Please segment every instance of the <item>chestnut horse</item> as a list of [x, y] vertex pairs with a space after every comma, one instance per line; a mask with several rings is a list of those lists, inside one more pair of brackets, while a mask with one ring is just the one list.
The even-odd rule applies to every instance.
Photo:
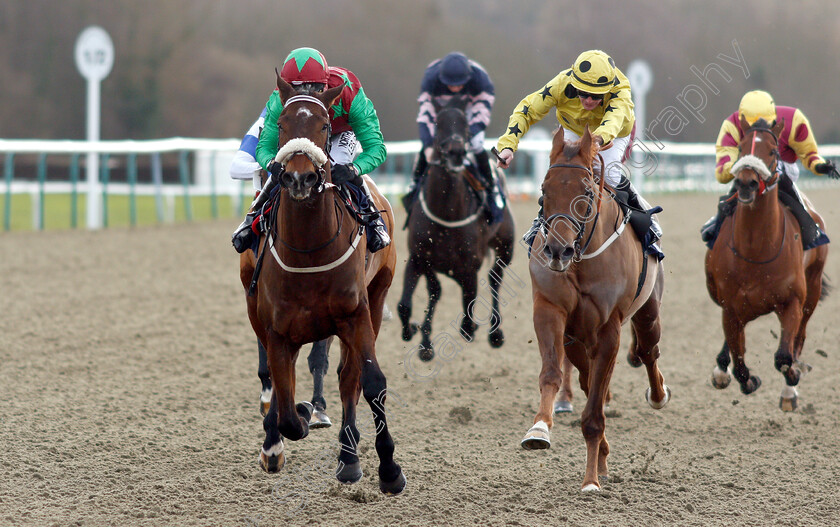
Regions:
[[[780, 321], [782, 331], [775, 357], [775, 368], [783, 374], [786, 384], [780, 397], [780, 409], [792, 412], [798, 405], [797, 385], [801, 375], [808, 367], [799, 361], [805, 339], [807, 323], [822, 295], [828, 293], [823, 283], [823, 272], [828, 252], [827, 244], [803, 252], [799, 224], [790, 211], [780, 203], [778, 196], [778, 135], [784, 127], [783, 120], [772, 127], [761, 119], [751, 127], [742, 119], [740, 124], [745, 133], [739, 145], [740, 157], [730, 170], [735, 177], [734, 185], [738, 202], [733, 215], [725, 220], [713, 248], [706, 253], [705, 264], [707, 288], [713, 301], [722, 308], [722, 322], [725, 340], [712, 377], [712, 385], [719, 389], [726, 388], [732, 379], [728, 371], [731, 353], [732, 370], [745, 395], [754, 392], [761, 384], [759, 377], [751, 374], [744, 361], [746, 324], [762, 315], [775, 312]], [[824, 221], [805, 200], [811, 215], [819, 226], [824, 230]]]
[[492, 309], [489, 316], [489, 343], [496, 349], [504, 344], [499, 307], [499, 289], [506, 268], [512, 260], [515, 234], [513, 219], [509, 209], [505, 208], [502, 221], [493, 225], [487, 225], [482, 198], [474, 192], [469, 181], [472, 177], [465, 165], [469, 135], [469, 126], [462, 106], [466, 102], [460, 98], [454, 98], [447, 106], [437, 109], [436, 130], [434, 141], [434, 160], [430, 161], [408, 221], [409, 260], [406, 264], [402, 296], [397, 308], [402, 325], [402, 339], [409, 342], [418, 329], [417, 324], [410, 321], [412, 310], [412, 296], [420, 276], [425, 276], [429, 299], [424, 321], [421, 327], [421, 346], [418, 353], [421, 360], [428, 361], [434, 357], [434, 351], [431, 336], [433, 315], [441, 293], [441, 286], [436, 274], [441, 273], [452, 278], [461, 286], [463, 314], [460, 329], [463, 338], [471, 342], [477, 326], [473, 312], [479, 285], [478, 273], [489, 249], [493, 249], [496, 258], [489, 272], [488, 281], [492, 298]]
[[[249, 318], [258, 339], [266, 348], [273, 394], [269, 411], [263, 420], [266, 436], [260, 455], [261, 467], [268, 472], [277, 472], [285, 463], [283, 437], [298, 441], [309, 433], [310, 406], [295, 403], [295, 364], [301, 345], [336, 335], [340, 340], [339, 387], [343, 410], [339, 440], [341, 448], [338, 458], [337, 479], [344, 483], [355, 483], [363, 476], [356, 449], [359, 437], [356, 421], [356, 408], [361, 391], [371, 408], [376, 429], [375, 447], [381, 463], [378, 472], [381, 491], [394, 494], [401, 492], [407, 483], [400, 466], [393, 460], [394, 444], [388, 429], [385, 412], [386, 379], [378, 364], [375, 352], [375, 341], [380, 328], [385, 298], [395, 272], [396, 252], [394, 244], [374, 254], [367, 254], [365, 237], [354, 216], [346, 210], [331, 180], [326, 146], [329, 139], [330, 122], [327, 110], [344, 89], [342, 85], [314, 95], [300, 95], [277, 75], [277, 85], [284, 108], [278, 118], [279, 150], [275, 159], [284, 168], [279, 180], [283, 188], [273, 199], [268, 233], [261, 242], [264, 261], [253, 296], [247, 296]], [[390, 205], [368, 178], [367, 182], [388, 229], [393, 232], [394, 220]]]
[[587, 126], [579, 142], [565, 144], [562, 126], [554, 135], [548, 171], [542, 186], [545, 221], [534, 242], [529, 267], [533, 292], [533, 319], [542, 361], [539, 379], [540, 401], [534, 424], [520, 444], [527, 449], [542, 449], [550, 447], [550, 430], [553, 424], [553, 403], [562, 383], [561, 368], [565, 355], [579, 371], [579, 383], [588, 398], [581, 417], [581, 428], [588, 450], [582, 491], [600, 491], [599, 476], [606, 477], [609, 447], [605, 434], [604, 406], [607, 401], [610, 380], [618, 352], [622, 325], [630, 319], [633, 339], [626, 357], [632, 366], [646, 365], [650, 387], [644, 396], [654, 409], [663, 408], [670, 398], [670, 390], [664, 383], [658, 367], [660, 328], [659, 312], [663, 288], [663, 268], [656, 256], [646, 255], [633, 229], [625, 229], [627, 222], [619, 206], [593, 174], [593, 165], [598, 149]]

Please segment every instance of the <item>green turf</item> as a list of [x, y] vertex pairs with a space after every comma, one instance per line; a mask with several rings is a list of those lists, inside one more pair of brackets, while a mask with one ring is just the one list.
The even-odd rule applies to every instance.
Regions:
[[[216, 218], [236, 218], [242, 215], [229, 195], [217, 197], [214, 211], [213, 202], [209, 196], [195, 197], [191, 196], [187, 202], [182, 195], [175, 198], [162, 198], [162, 206], [159, 210], [154, 196], [137, 196], [133, 201], [134, 205], [132, 213], [132, 201], [129, 196], [110, 196], [103, 203], [103, 211], [107, 211], [107, 220], [103, 225], [107, 227], [122, 227], [132, 225], [142, 226], [163, 223], [206, 220]], [[74, 222], [73, 199], [71, 194], [49, 194], [44, 197], [42, 229], [53, 229], [86, 228], [86, 196], [82, 194], [77, 195]], [[6, 197], [4, 193], [0, 198], [0, 230], [38, 230], [37, 215], [33, 215], [33, 199], [27, 194], [17, 194]], [[7, 203], [9, 203], [9, 212], [7, 216]]]

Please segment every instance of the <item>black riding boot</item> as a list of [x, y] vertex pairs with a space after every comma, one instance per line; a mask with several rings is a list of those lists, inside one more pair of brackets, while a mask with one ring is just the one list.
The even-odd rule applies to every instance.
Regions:
[[380, 213], [377, 209], [367, 184], [362, 180], [358, 186], [363, 190], [367, 197], [368, 205], [367, 209], [362, 212], [366, 219], [367, 248], [372, 254], [390, 245], [391, 239]]
[[797, 188], [791, 179], [785, 175], [780, 175], [779, 180], [779, 199], [785, 206], [789, 208], [797, 220], [800, 226], [803, 249], [807, 250], [829, 242], [828, 238], [822, 231], [811, 216], [798, 192]]
[[712, 248], [717, 237], [722, 224], [725, 218], [733, 213], [737, 204], [733, 197], [736, 192], [733, 184], [728, 193], [720, 197], [718, 207], [717, 214], [708, 220], [701, 229], [701, 238], [710, 250]]
[[504, 199], [498, 188], [490, 163], [488, 153], [484, 150], [475, 154], [476, 162], [479, 174], [482, 179], [482, 183], [485, 187], [487, 192], [487, 222], [492, 225], [501, 221], [503, 217]]
[[260, 212], [262, 207], [268, 199], [272, 191], [276, 186], [275, 178], [269, 175], [262, 189], [252, 203], [242, 223], [234, 232], [232, 236], [232, 243], [235, 249], [238, 253], [242, 253], [252, 247], [258, 235], [253, 231], [252, 226], [255, 219]]
[[664, 257], [657, 243], [662, 237], [662, 230], [654, 214], [662, 211], [662, 207], [653, 207], [643, 198], [638, 193], [630, 181], [627, 177], [622, 176], [618, 185], [616, 185], [615, 190], [620, 193], [626, 193], [627, 197], [627, 202], [631, 209], [638, 211], [650, 213], [650, 214], [631, 214], [630, 223], [640, 238], [643, 246], [649, 254], [658, 254], [660, 258]]
[[402, 202], [407, 213], [410, 214], [412, 208], [417, 196], [418, 190], [420, 187], [420, 181], [425, 172], [428, 163], [424, 154], [424, 149], [421, 149], [412, 174], [412, 180], [407, 191], [406, 195], [402, 197]]

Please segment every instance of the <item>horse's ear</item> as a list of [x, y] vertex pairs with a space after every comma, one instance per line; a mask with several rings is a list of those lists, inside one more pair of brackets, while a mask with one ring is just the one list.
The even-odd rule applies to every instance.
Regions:
[[739, 119], [740, 127], [742, 132], [745, 132], [751, 128], [751, 127], [746, 120], [746, 119], [743, 115], [739, 115]]
[[775, 124], [772, 128], [772, 131], [774, 135], [778, 138], [783, 130], [784, 130], [785, 123], [784, 118], [780, 118], [782, 119], [777, 120]]
[[594, 143], [589, 127], [588, 122], [585, 126], [584, 131], [581, 137], [580, 146], [580, 151], [581, 155], [589, 165], [594, 157], [593, 147]]
[[320, 100], [329, 108], [341, 94], [343, 92], [345, 85], [341, 84], [325, 91], [315, 96]]
[[293, 86], [292, 86], [280, 77], [278, 70], [275, 68], [276, 77], [277, 81], [277, 87], [279, 91], [281, 101], [285, 106], [285, 101], [295, 95], [296, 92]]
[[564, 130], [561, 125], [555, 132], [553, 137], [552, 146], [552, 150], [550, 154], [550, 159], [553, 163], [557, 159], [562, 152], [565, 146], [564, 134]]

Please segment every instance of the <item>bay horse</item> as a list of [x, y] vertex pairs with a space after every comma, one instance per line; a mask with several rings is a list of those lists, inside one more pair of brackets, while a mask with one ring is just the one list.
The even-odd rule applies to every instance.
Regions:
[[425, 276], [428, 293], [428, 304], [421, 330], [420, 360], [429, 361], [435, 356], [431, 339], [433, 315], [441, 294], [441, 286], [436, 274], [444, 274], [454, 279], [461, 286], [463, 314], [460, 326], [461, 336], [468, 341], [472, 341], [477, 326], [473, 312], [479, 284], [478, 273], [489, 249], [493, 249], [496, 258], [489, 272], [488, 281], [492, 298], [492, 308], [489, 318], [489, 342], [495, 349], [504, 345], [498, 294], [505, 270], [512, 260], [515, 232], [513, 220], [509, 207], [505, 208], [502, 221], [493, 225], [487, 225], [482, 197], [471, 188], [470, 180], [476, 181], [465, 164], [469, 142], [469, 128], [464, 108], [465, 98], [454, 98], [445, 107], [436, 107], [436, 130], [432, 156], [416, 200], [409, 212], [408, 231], [409, 257], [405, 270], [402, 295], [397, 308], [402, 327], [402, 339], [409, 342], [418, 330], [418, 324], [411, 322], [412, 296], [420, 276]]
[[[333, 338], [314, 342], [308, 356], [308, 365], [313, 378], [313, 395], [311, 399], [312, 411], [311, 419], [309, 424], [310, 428], [325, 428], [330, 427], [332, 423], [326, 412], [326, 401], [323, 395], [323, 381], [328, 369], [328, 351]], [[258, 374], [261, 384], [261, 388], [259, 408], [261, 416], [265, 416], [269, 409], [272, 396], [272, 389], [266, 349], [258, 339]], [[255, 255], [253, 251], [244, 251], [240, 256], [240, 278], [245, 290], [249, 291], [255, 268]], [[266, 171], [260, 170], [262, 186], [265, 186]]]
[[545, 221], [534, 242], [529, 263], [533, 297], [533, 319], [542, 362], [539, 379], [540, 401], [534, 424], [520, 443], [525, 450], [550, 448], [550, 430], [553, 425], [553, 403], [562, 383], [561, 367], [565, 356], [578, 369], [580, 386], [588, 398], [581, 416], [581, 429], [588, 449], [582, 492], [600, 491], [599, 477], [607, 477], [609, 447], [605, 434], [604, 406], [607, 401], [610, 381], [619, 348], [621, 326], [631, 320], [632, 341], [626, 358], [632, 366], [646, 365], [649, 384], [645, 397], [652, 408], [661, 409], [670, 400], [671, 394], [658, 367], [660, 328], [660, 305], [664, 288], [662, 264], [655, 255], [646, 255], [633, 229], [625, 229], [628, 220], [603, 184], [603, 175], [597, 183], [592, 167], [599, 148], [587, 126], [578, 142], [566, 143], [562, 126], [554, 133], [550, 157], [550, 166], [542, 186]]
[[[285, 463], [283, 437], [294, 441], [304, 438], [309, 433], [310, 408], [302, 403], [295, 405], [295, 364], [301, 345], [337, 335], [342, 345], [338, 370], [339, 388], [343, 409], [339, 441], [341, 446], [336, 477], [341, 483], [354, 483], [363, 476], [356, 448], [360, 435], [356, 425], [356, 408], [361, 392], [370, 405], [376, 429], [375, 447], [380, 460], [378, 472], [380, 491], [390, 494], [400, 493], [407, 483], [401, 468], [393, 459], [394, 443], [388, 429], [385, 411], [386, 379], [377, 362], [374, 344], [382, 321], [383, 305], [397, 265], [394, 244], [374, 254], [367, 253], [364, 233], [353, 215], [347, 212], [331, 180], [329, 159], [326, 152], [330, 131], [328, 109], [340, 95], [343, 85], [312, 95], [300, 95], [277, 74], [277, 85], [283, 109], [278, 118], [279, 150], [275, 159], [284, 168], [279, 178], [283, 189], [273, 198], [267, 233], [261, 240], [261, 256], [265, 262], [255, 284], [255, 294], [246, 297], [251, 324], [259, 341], [265, 346], [272, 387], [270, 408], [264, 419], [265, 438], [260, 455], [260, 466], [268, 472], [277, 472]], [[388, 229], [393, 232], [394, 220], [391, 206], [368, 177], [367, 182]]]
[[[730, 354], [733, 372], [744, 394], [753, 393], [761, 384], [760, 377], [751, 374], [744, 361], [746, 348], [744, 330], [747, 323], [765, 314], [775, 312], [781, 324], [781, 335], [775, 357], [775, 368], [783, 374], [786, 384], [782, 391], [779, 405], [782, 411], [794, 411], [798, 404], [797, 386], [801, 375], [810, 367], [799, 362], [806, 335], [806, 326], [820, 298], [829, 292], [823, 274], [829, 247], [824, 245], [805, 251], [802, 246], [799, 225], [792, 213], [780, 203], [778, 196], [778, 137], [784, 126], [784, 121], [771, 125], [760, 119], [751, 128], [742, 117], [740, 125], [745, 134], [739, 145], [739, 158], [732, 167], [737, 203], [734, 214], [724, 220], [716, 244], [706, 253], [705, 266], [707, 289], [713, 301], [722, 308], [722, 320], [725, 342], [718, 356], [712, 378], [712, 385], [721, 390], [731, 383]], [[803, 195], [811, 215], [824, 231], [824, 221]]]

